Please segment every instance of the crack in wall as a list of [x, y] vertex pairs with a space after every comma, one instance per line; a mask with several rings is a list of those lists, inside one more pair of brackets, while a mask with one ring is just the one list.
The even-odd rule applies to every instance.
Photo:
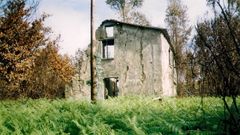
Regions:
[[141, 71], [141, 80], [140, 78], [141, 82], [141, 84], [142, 82], [143, 84], [146, 79], [146, 75], [144, 71], [145, 71], [145, 69], [143, 59], [143, 42], [144, 34], [143, 29], [139, 28], [141, 29], [137, 28], [135, 34], [134, 32], [134, 37], [137, 37], [137, 33], [139, 33], [139, 30], [141, 34], [140, 39], [140, 48], [139, 55], [140, 59]]
[[128, 64], [126, 67], [125, 76], [125, 82], [126, 82], [128, 74], [129, 68]]
[[[124, 83], [126, 83], [129, 69], [128, 63], [126, 61], [124, 62], [125, 64], [123, 65], [126, 65], [126, 71], [124, 73], [124, 80], [125, 78]], [[127, 44], [129, 39], [127, 38], [129, 38], [128, 33], [127, 31], [126, 34], [126, 39], [124, 45], [125, 52], [124, 50], [125, 56], [127, 55]], [[123, 31], [123, 28], [120, 30]]]
[[141, 73], [142, 71], [141, 76], [141, 81], [143, 84], [146, 78], [146, 75], [144, 71], [144, 67], [143, 56], [143, 41], [144, 33], [142, 30], [140, 40], [140, 60], [141, 70], [142, 68]]
[[[138, 37], [137, 34], [140, 33], [141, 33], [140, 38], [140, 49], [138, 53], [139, 53], [140, 63], [141, 72], [140, 76], [140, 80], [142, 84], [145, 82], [146, 78], [145, 69], [143, 55], [143, 44], [144, 32], [143, 30], [138, 28], [138, 29], [135, 30], [134, 33], [135, 34], [129, 35], [129, 32], [126, 32], [126, 37], [127, 37], [124, 44], [125, 54], [127, 51], [127, 42], [128, 44], [130, 40], [129, 39], [130, 36], [133, 36], [134, 38]], [[128, 75], [129, 66], [128, 63], [125, 63], [126, 67], [127, 67], [125, 73], [124, 72], [125, 79], [124, 81], [126, 82]]]
[[[154, 54], [154, 48], [152, 44], [151, 45], [151, 53], [152, 63], [151, 61], [152, 66], [152, 70], [151, 74], [152, 72], [151, 83], [154, 84], [155, 82], [155, 78], [154, 74], [155, 70], [154, 65], [155, 67]], [[157, 93], [155, 89], [154, 85], [150, 85], [152, 86], [151, 90], [152, 88], [153, 94], [156, 94]]]
[[[133, 36], [131, 34], [130, 35], [128, 31], [124, 32], [122, 31], [124, 31], [122, 27], [121, 26], [121, 30], [118, 31], [121, 33], [126, 33], [126, 40], [124, 40], [124, 49], [125, 51], [124, 52], [126, 57], [128, 49], [127, 48], [127, 43], [128, 43], [133, 40], [129, 40], [129, 37]], [[127, 80], [129, 68], [129, 65], [128, 64], [125, 60], [126, 70], [124, 73], [124, 80], [126, 83]], [[136, 33], [135, 31], [133, 35], [135, 35], [132, 37], [136, 37], [139, 29], [136, 29]], [[141, 37], [141, 45], [143, 41], [142, 40], [143, 36], [142, 38], [143, 34]], [[143, 58], [143, 53], [142, 56]]]

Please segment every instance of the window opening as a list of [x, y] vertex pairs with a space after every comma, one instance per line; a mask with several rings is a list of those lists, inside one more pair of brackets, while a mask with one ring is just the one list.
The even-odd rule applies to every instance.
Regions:
[[169, 66], [171, 66], [172, 68], [173, 64], [173, 55], [170, 49], [170, 47], [168, 51], [169, 55]]
[[114, 58], [114, 39], [109, 39], [111, 40], [103, 40], [102, 42], [103, 48], [103, 52], [102, 55], [103, 53], [103, 58], [106, 59], [110, 59]]
[[109, 37], [113, 37], [114, 35], [114, 30], [112, 26], [107, 26], [109, 27], [105, 27], [107, 36], [109, 39]]

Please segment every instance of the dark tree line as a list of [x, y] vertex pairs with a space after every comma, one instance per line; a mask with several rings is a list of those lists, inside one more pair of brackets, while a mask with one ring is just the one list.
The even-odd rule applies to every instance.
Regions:
[[[240, 27], [240, 2], [232, 0], [227, 1], [221, 0], [208, 0], [208, 3], [212, 8], [214, 12], [214, 18], [206, 20], [197, 24], [196, 29], [197, 33], [194, 38], [195, 44], [193, 48], [194, 52], [191, 55], [192, 62], [191, 66], [193, 70], [192, 74], [195, 79], [193, 83], [197, 85], [201, 95], [206, 96], [212, 95], [222, 98], [226, 112], [226, 115], [228, 115], [224, 121], [226, 133], [235, 134], [239, 134], [240, 124], [240, 114], [239, 109], [237, 103], [237, 98], [239, 94], [240, 90]], [[227, 98], [231, 98], [231, 104], [227, 103]]]

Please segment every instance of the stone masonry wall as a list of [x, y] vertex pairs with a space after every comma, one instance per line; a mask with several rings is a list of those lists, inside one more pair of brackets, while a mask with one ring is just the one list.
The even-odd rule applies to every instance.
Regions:
[[120, 95], [151, 95], [160, 96], [162, 93], [162, 74], [161, 57], [160, 59], [161, 53], [161, 32], [153, 30], [148, 30], [140, 27], [136, 29], [135, 27], [128, 26], [124, 25], [124, 26], [119, 25], [115, 27], [115, 34], [114, 38], [115, 46], [115, 55], [113, 60], [102, 60], [103, 74], [104, 78], [110, 77], [114, 76], [119, 78]]
[[[96, 37], [100, 41], [96, 42], [98, 47], [96, 56], [97, 60], [97, 70], [98, 82], [97, 86], [99, 99], [104, 99], [105, 94], [104, 79], [113, 77], [118, 78], [119, 96], [134, 95], [143, 95], [159, 97], [160, 96], [176, 96], [176, 84], [174, 84], [175, 77], [175, 68], [169, 63], [174, 58], [170, 52], [170, 46], [168, 42], [160, 30], [152, 29], [147, 28], [121, 24], [114, 24], [114, 59], [102, 59], [102, 50], [103, 50], [101, 42], [106, 36], [105, 27], [106, 26], [102, 25], [98, 28]], [[66, 92], [66, 96], [77, 99], [85, 99], [90, 100], [90, 85], [86, 82], [90, 81], [90, 72], [89, 57], [85, 54], [84, 62], [80, 74], [76, 75], [73, 80], [72, 86], [67, 87]]]

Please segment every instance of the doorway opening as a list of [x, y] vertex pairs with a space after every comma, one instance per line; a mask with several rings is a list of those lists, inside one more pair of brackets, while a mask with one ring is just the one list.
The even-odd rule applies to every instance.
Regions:
[[105, 88], [104, 91], [105, 99], [108, 99], [110, 97], [117, 97], [119, 93], [119, 82], [118, 77], [111, 77], [109, 78], [105, 78], [104, 81], [103, 79]]

